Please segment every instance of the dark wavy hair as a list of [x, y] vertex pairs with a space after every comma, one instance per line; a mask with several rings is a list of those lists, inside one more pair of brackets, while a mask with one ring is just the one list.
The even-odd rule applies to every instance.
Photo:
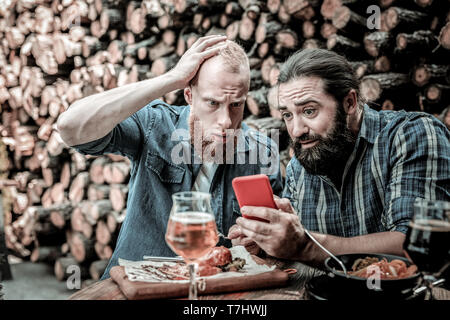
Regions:
[[360, 82], [355, 73], [352, 67], [345, 58], [332, 51], [321, 49], [309, 49], [299, 50], [288, 58], [285, 63], [281, 66], [278, 80], [278, 84], [285, 83], [300, 77], [316, 76], [322, 79], [325, 92], [334, 97], [340, 106], [351, 89], [356, 90], [359, 107], [362, 108], [365, 102], [360, 93]]

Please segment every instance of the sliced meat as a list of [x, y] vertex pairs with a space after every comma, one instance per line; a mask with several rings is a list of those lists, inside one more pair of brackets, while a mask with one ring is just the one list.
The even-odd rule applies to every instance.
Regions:
[[202, 264], [198, 266], [198, 275], [201, 277], [207, 276], [211, 276], [219, 273], [223, 271], [220, 268], [208, 265]]

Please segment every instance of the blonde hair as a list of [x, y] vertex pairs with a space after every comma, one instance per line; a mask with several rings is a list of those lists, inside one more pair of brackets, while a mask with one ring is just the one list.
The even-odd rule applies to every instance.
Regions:
[[[227, 39], [226, 46], [220, 50], [217, 56], [220, 56], [223, 60], [227, 70], [232, 73], [241, 73], [242, 71], [246, 71], [250, 72], [249, 60], [244, 50], [240, 45], [233, 41]], [[197, 85], [199, 72], [191, 79], [190, 83], [191, 87]], [[250, 82], [250, 76], [249, 79]]]

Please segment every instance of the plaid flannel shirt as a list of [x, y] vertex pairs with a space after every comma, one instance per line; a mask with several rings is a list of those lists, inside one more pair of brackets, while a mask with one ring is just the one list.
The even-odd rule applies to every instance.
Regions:
[[308, 174], [294, 156], [286, 168], [286, 180], [283, 196], [290, 199], [304, 227], [308, 230], [345, 237], [349, 237], [385, 231], [398, 231], [406, 233], [408, 224], [413, 215], [413, 204], [416, 198], [450, 201], [450, 134], [446, 127], [434, 117], [426, 113], [398, 111], [374, 111], [365, 104], [363, 119], [354, 150], [347, 162], [342, 185], [339, 191], [327, 177]]

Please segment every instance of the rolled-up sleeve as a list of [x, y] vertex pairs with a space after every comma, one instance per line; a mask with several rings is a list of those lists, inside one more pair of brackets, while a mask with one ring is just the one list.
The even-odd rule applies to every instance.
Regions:
[[430, 117], [422, 116], [409, 121], [400, 128], [395, 135], [391, 152], [391, 169], [390, 178], [387, 188], [385, 209], [382, 216], [382, 222], [386, 229], [392, 231], [407, 232], [409, 222], [413, 216], [413, 205], [416, 198], [450, 201], [450, 173], [449, 169], [450, 157], [450, 133], [440, 122]]
[[147, 132], [152, 126], [152, 107], [159, 102], [156, 100], [146, 106], [114, 127], [114, 129], [105, 136], [99, 139], [75, 146], [72, 147], [78, 152], [85, 155], [94, 155], [96, 156], [110, 153], [123, 155], [134, 161], [139, 155], [146, 140]]

